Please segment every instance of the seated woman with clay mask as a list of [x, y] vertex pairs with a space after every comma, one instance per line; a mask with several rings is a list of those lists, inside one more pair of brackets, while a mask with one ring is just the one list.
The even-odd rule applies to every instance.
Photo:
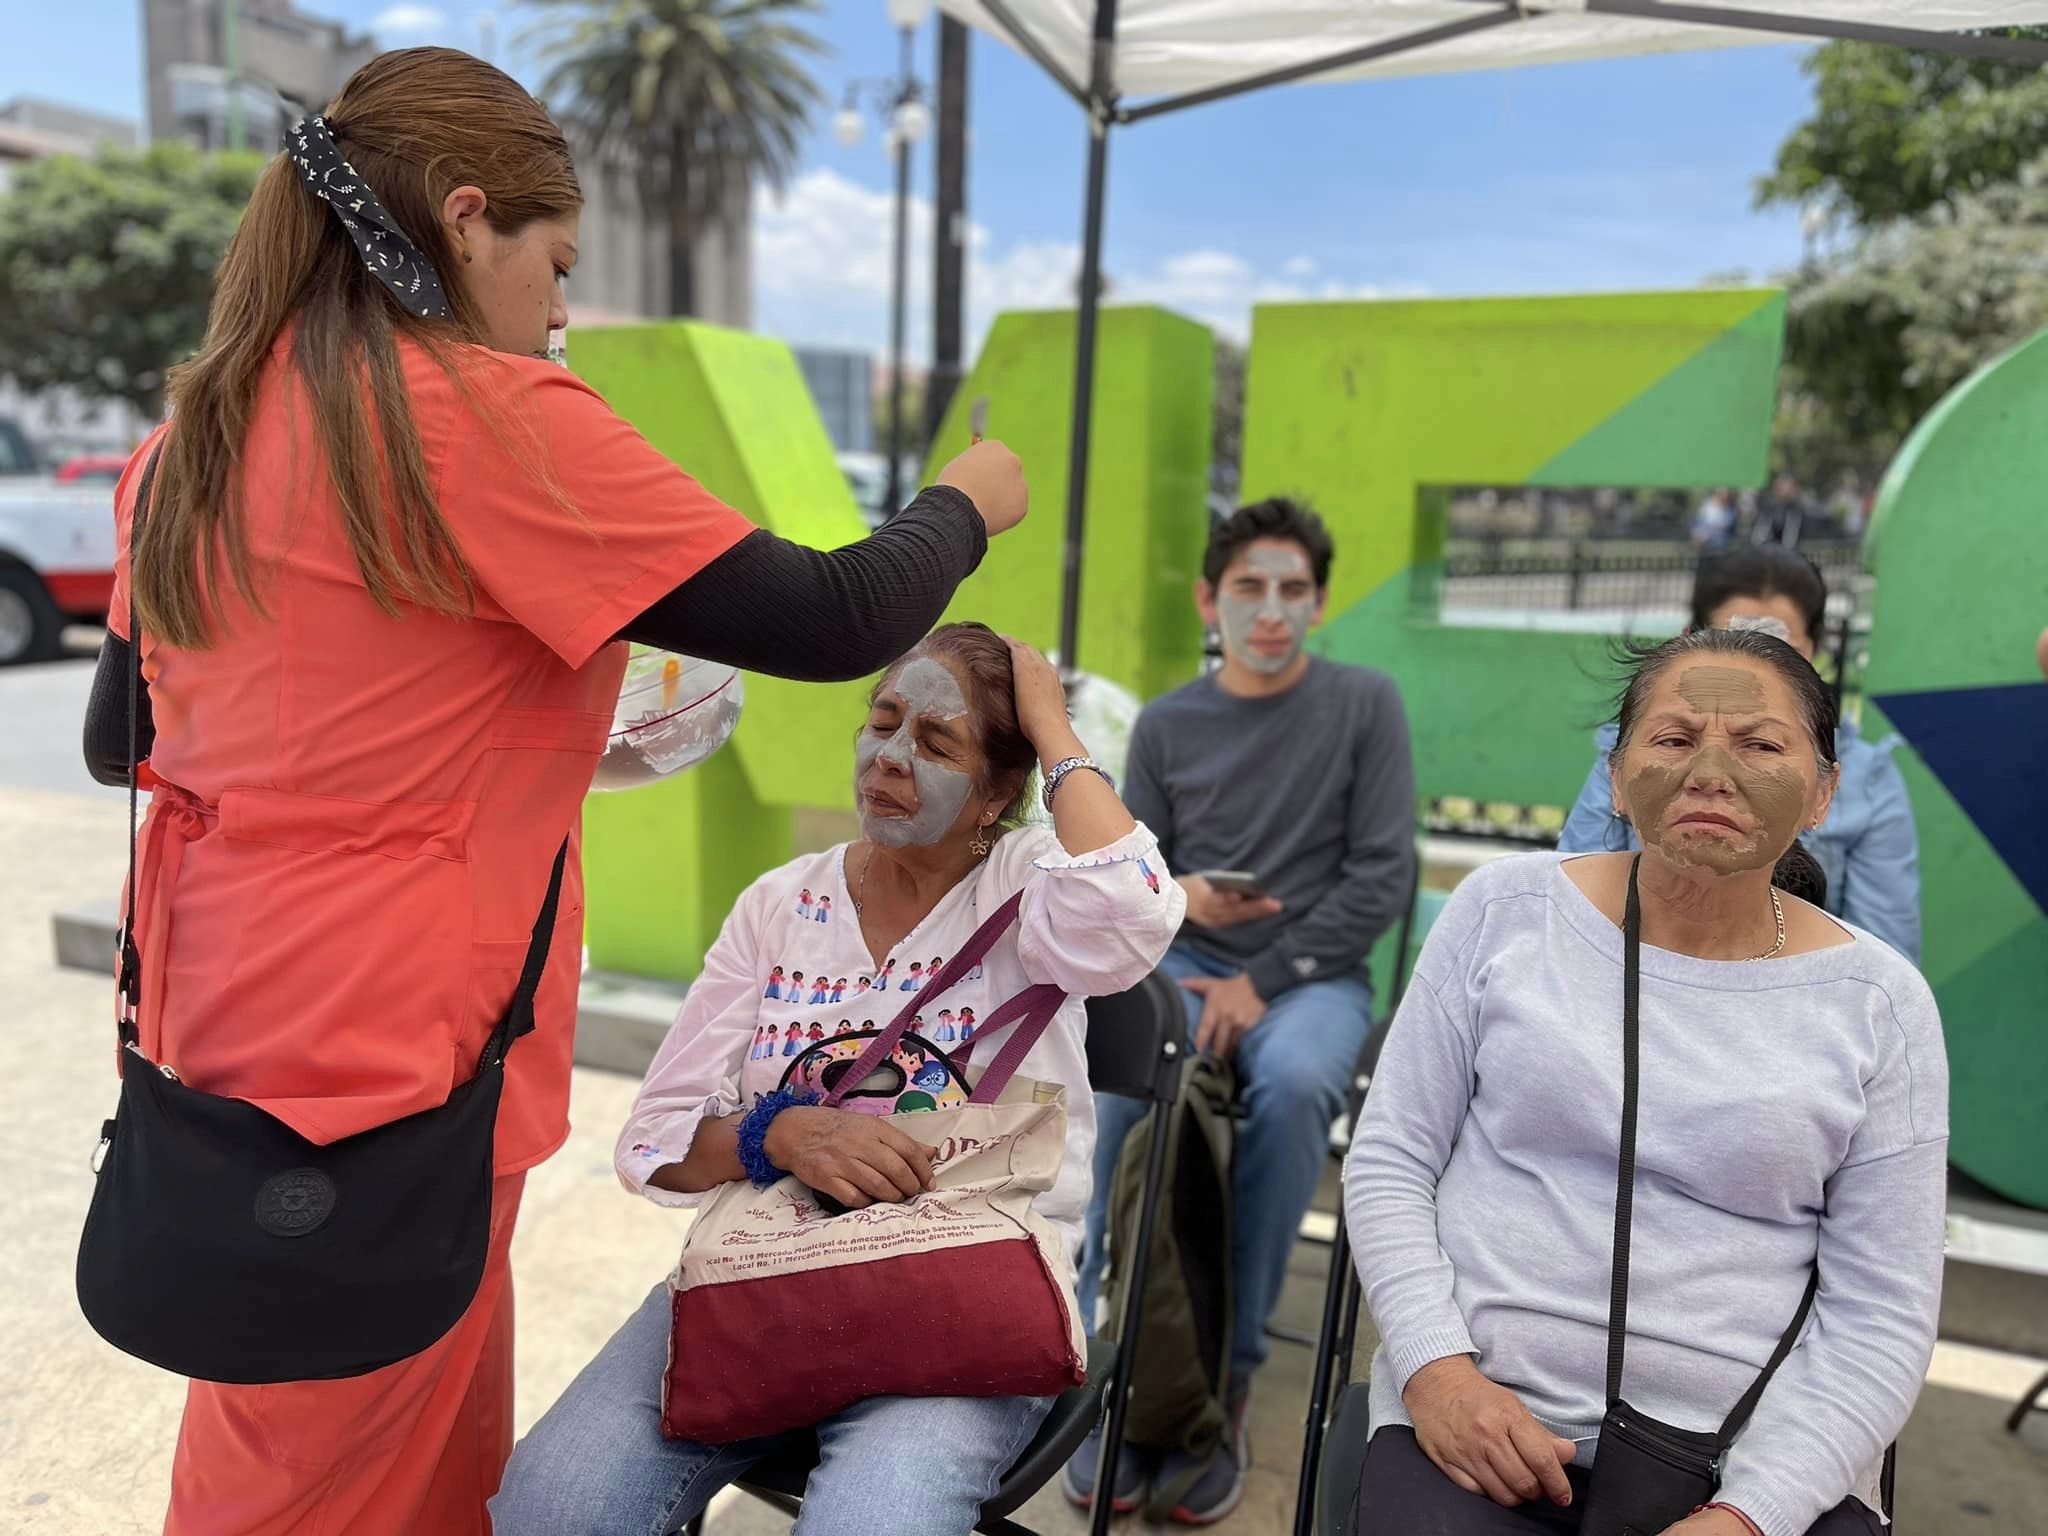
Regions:
[[[792, 989], [769, 985], [777, 969], [886, 987], [932, 957], [956, 956], [985, 920], [1021, 891], [1021, 917], [944, 997], [957, 1018], [985, 1018], [1029, 985], [1051, 982], [1069, 995], [1050, 1028], [1022, 1060], [1021, 1075], [1065, 1086], [1066, 1154], [1055, 1183], [1033, 1206], [1078, 1250], [1096, 1125], [1084, 1047], [1086, 997], [1129, 989], [1155, 968], [1181, 923], [1186, 897], [1164, 874], [1155, 838], [1133, 819], [1073, 733], [1058, 676], [1040, 653], [970, 623], [936, 630], [878, 684], [854, 753], [861, 840], [797, 859], [758, 879], [738, 900], [646, 1077], [616, 1150], [621, 1181], [664, 1206], [686, 1206], [746, 1174], [740, 1133], [751, 1106], [772, 1114], [759, 1145], [773, 1165], [846, 1207], [909, 1199], [930, 1185], [930, 1149], [873, 1114], [821, 1107], [775, 1108], [769, 1096], [804, 1085], [814, 1052], [842, 1051], [830, 1019]], [[662, 1438], [661, 1389], [670, 1337], [668, 1289], [661, 1283], [517, 1449], [491, 1513], [498, 1536], [577, 1536], [676, 1529], [780, 1442], [775, 1438], [718, 1446]], [[1044, 1418], [1049, 1398], [874, 1398], [816, 1426], [823, 1454], [803, 1507], [804, 1533], [915, 1530], [922, 1536], [962, 1536]], [[910, 1112], [949, 1092], [934, 1003], [927, 1025], [845, 1103]], [[1043, 771], [1054, 827], [1018, 825], [1035, 766]], [[877, 1347], [916, 1347], [901, 1318], [874, 1318]], [[796, 1055], [754, 1050], [763, 1030], [803, 1040]], [[878, 1025], [916, 997], [900, 990], [869, 1005]], [[989, 1032], [978, 1061], [991, 1061], [1009, 1026]], [[905, 1298], [910, 1320], [934, 1298]]]
[[[1833, 748], [1840, 771], [1834, 800], [1825, 819], [1802, 842], [1825, 875], [1826, 910], [1884, 940], [1917, 965], [1921, 954], [1920, 882], [1917, 865], [1917, 830], [1903, 777], [1892, 756], [1896, 735], [1875, 744], [1864, 739], [1853, 722], [1839, 722]], [[1819, 571], [1805, 555], [1779, 546], [1758, 546], [1705, 557], [1698, 566], [1688, 628], [1753, 628], [1779, 637], [1811, 662], [1823, 631], [1828, 593]], [[1609, 763], [1615, 728], [1606, 724], [1595, 733], [1596, 759], [1557, 844], [1562, 852], [1612, 851], [1641, 846], [1612, 791]]]
[[[1639, 1440], [1645, 1421], [1708, 1441], [1697, 1494], [1626, 1523], [1649, 1536], [1841, 1536], [1877, 1532], [1881, 1460], [1910, 1414], [1933, 1348], [1942, 1272], [1948, 1074], [1939, 1019], [1927, 984], [1895, 951], [1772, 887], [1773, 865], [1827, 811], [1836, 779], [1833, 695], [1790, 645], [1754, 632], [1701, 628], [1644, 654], [1621, 700], [1609, 791], [1644, 837], [1642, 853], [1506, 857], [1469, 875], [1432, 929], [1384, 1049], [1344, 1174], [1349, 1233], [1382, 1343], [1372, 1366], [1372, 1437], [1359, 1497], [1359, 1535], [1603, 1530], [1602, 1509], [1666, 1475]], [[1630, 1073], [1636, 1080], [1632, 1177], [1622, 1155]], [[1735, 1409], [1761, 1383], [1747, 1422]]]

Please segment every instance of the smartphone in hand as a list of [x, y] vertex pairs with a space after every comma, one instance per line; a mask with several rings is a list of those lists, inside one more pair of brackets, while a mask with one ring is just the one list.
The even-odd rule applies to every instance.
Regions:
[[1218, 891], [1250, 899], [1264, 898], [1267, 893], [1260, 878], [1252, 872], [1232, 870], [1209, 870], [1200, 872], [1200, 878]]

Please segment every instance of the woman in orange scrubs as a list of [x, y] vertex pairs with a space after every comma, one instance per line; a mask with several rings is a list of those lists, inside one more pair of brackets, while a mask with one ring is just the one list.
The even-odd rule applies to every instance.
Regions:
[[[511, 995], [557, 849], [574, 831], [621, 685], [627, 637], [786, 676], [855, 677], [880, 669], [924, 634], [995, 533], [1022, 518], [1026, 492], [1013, 454], [978, 444], [879, 534], [831, 555], [782, 543], [706, 493], [545, 353], [577, 255], [578, 183], [563, 139], [543, 108], [507, 75], [453, 50], [384, 54], [293, 134], [263, 177], [223, 264], [204, 347], [171, 380], [172, 421], [141, 448], [116, 494], [124, 554], [87, 724], [87, 759], [105, 781], [127, 780], [127, 677], [138, 664], [148, 692], [141, 742], [155, 785], [136, 877], [141, 1050], [201, 1090], [251, 1101], [313, 1141], [327, 1143], [438, 1105], [465, 1080]], [[257, 1386], [190, 1384], [165, 1530], [179, 1536], [460, 1536], [489, 1530], [485, 1509], [511, 1445], [512, 1298], [506, 1256], [524, 1174], [565, 1139], [583, 884], [572, 852], [533, 1033], [509, 1053], [497, 1131], [490, 1258], [474, 1304], [425, 1352], [358, 1379]], [[125, 555], [142, 463], [163, 445], [132, 574]], [[131, 578], [142, 635], [128, 633]]]

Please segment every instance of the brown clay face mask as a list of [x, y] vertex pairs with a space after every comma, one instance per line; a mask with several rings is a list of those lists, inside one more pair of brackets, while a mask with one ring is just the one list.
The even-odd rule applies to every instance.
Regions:
[[1752, 718], [1766, 712], [1767, 698], [1761, 679], [1747, 669], [1702, 664], [1685, 668], [1677, 677], [1676, 690], [1690, 707], [1705, 716], [1731, 714]]
[[[1670, 858], [1727, 873], [1770, 867], [1796, 837], [1804, 818], [1809, 789], [1796, 763], [1786, 755], [1737, 754], [1718, 742], [1705, 742], [1680, 759], [1641, 763], [1625, 782], [1625, 795], [1632, 823]], [[1711, 719], [1726, 713], [1746, 719], [1765, 713], [1767, 697], [1760, 678], [1745, 669], [1701, 665], [1685, 669], [1676, 680], [1677, 692], [1690, 708]], [[1691, 783], [1732, 785], [1735, 794], [1725, 813], [1746, 827], [1732, 835], [1700, 825], [1666, 826], [1666, 817]]]

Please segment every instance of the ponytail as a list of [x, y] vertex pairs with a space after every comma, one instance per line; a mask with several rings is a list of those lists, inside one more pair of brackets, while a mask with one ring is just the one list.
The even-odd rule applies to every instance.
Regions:
[[1795, 841], [1778, 861], [1773, 870], [1772, 885], [1817, 907], [1825, 907], [1828, 885], [1826, 872], [1802, 841]]

